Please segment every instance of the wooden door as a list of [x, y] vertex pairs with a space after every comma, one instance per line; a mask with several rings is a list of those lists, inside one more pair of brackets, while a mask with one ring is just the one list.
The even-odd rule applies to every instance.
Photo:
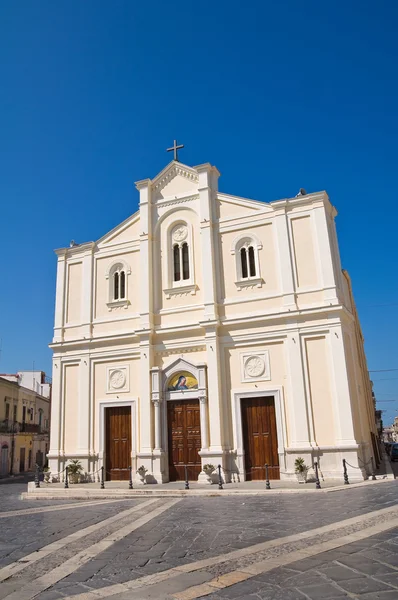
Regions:
[[131, 407], [114, 407], [106, 409], [106, 480], [129, 480], [129, 468], [131, 464]]
[[245, 455], [245, 460], [246, 480], [265, 480], [265, 464], [269, 464], [269, 479], [279, 479], [279, 459], [277, 449], [277, 435], [274, 397], [260, 397], [242, 399], [242, 424]]
[[168, 421], [168, 446], [169, 468], [169, 477], [170, 481], [174, 481], [185, 480], [185, 472], [184, 465], [187, 465], [189, 480], [197, 480], [199, 474], [201, 470], [201, 462], [199, 454], [201, 447], [200, 420], [199, 400], [182, 400], [180, 401], [170, 401], [167, 403]]
[[20, 448], [20, 465], [19, 472], [21, 473], [25, 471], [25, 448]]

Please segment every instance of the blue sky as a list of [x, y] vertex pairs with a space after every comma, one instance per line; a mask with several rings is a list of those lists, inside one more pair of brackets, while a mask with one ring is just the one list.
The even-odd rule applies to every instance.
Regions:
[[[366, 342], [369, 369], [397, 369], [398, 300], [396, 211], [397, 201], [398, 79], [397, 3], [360, 1], [326, 3], [312, 2], [160, 1], [102, 0], [34, 1], [0, 2], [0, 200], [1, 204], [0, 273], [0, 337], [2, 341], [0, 373], [35, 367], [51, 372], [51, 353], [47, 347], [52, 338], [56, 259], [52, 249], [68, 245], [72, 238], [79, 242], [97, 239], [137, 209], [137, 193], [132, 182], [156, 175], [171, 158], [164, 152], [175, 137], [186, 145], [179, 158], [191, 166], [209, 161], [221, 170], [221, 191], [266, 201], [294, 195], [301, 186], [310, 191], [326, 189], [338, 210], [337, 224], [343, 266], [350, 272]], [[398, 370], [371, 374], [387, 422], [398, 413]]]

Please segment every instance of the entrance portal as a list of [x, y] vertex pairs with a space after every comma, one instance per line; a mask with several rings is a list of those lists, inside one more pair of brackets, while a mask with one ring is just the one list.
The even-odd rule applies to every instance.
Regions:
[[129, 480], [129, 468], [131, 464], [131, 406], [119, 407], [106, 408], [106, 475], [105, 480]]
[[197, 480], [199, 474], [201, 470], [201, 462], [199, 454], [201, 447], [200, 418], [200, 409], [198, 400], [175, 400], [177, 401], [167, 401], [168, 439], [169, 477], [170, 481], [174, 481], [185, 480], [185, 470], [184, 465], [187, 465], [189, 480]]
[[241, 402], [243, 438], [245, 453], [245, 462], [246, 480], [265, 480], [265, 464], [269, 464], [269, 479], [280, 479], [276, 421], [274, 397], [259, 397], [257, 398], [243, 398]]

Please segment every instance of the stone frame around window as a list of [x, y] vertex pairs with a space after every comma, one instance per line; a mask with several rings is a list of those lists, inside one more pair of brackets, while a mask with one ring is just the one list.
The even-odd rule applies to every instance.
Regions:
[[[131, 274], [131, 268], [126, 261], [122, 258], [118, 258], [111, 263], [108, 268], [106, 272], [105, 277], [108, 281], [108, 301], [107, 303], [108, 311], [112, 311], [114, 309], [122, 308], [127, 309], [130, 304], [130, 301], [128, 297], [128, 281]], [[114, 299], [114, 275], [116, 271], [125, 271], [125, 297], [122, 299]]]
[[[254, 233], [245, 232], [236, 237], [233, 241], [231, 248], [231, 255], [235, 256], [235, 263], [236, 277], [235, 284], [239, 292], [242, 288], [251, 288], [256, 287], [261, 288], [264, 281], [261, 276], [259, 252], [263, 247], [262, 243]], [[253, 247], [254, 252], [255, 268], [256, 272], [255, 276], [247, 275], [249, 276], [243, 278], [241, 260], [241, 249], [244, 247], [248, 248]]]

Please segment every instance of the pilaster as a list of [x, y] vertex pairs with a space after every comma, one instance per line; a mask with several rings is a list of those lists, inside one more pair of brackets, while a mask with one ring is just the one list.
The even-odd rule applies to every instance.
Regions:
[[215, 247], [213, 235], [214, 208], [216, 193], [217, 193], [219, 172], [213, 167], [209, 163], [195, 167], [199, 177], [199, 183], [198, 187], [200, 211], [201, 254], [202, 261], [203, 279], [203, 284], [204, 312], [205, 318], [211, 320], [217, 318], [217, 289], [215, 267]]
[[140, 283], [139, 287], [140, 293], [140, 324], [142, 329], [150, 329], [152, 326], [152, 298], [153, 294], [152, 285], [152, 250], [151, 246], [152, 230], [151, 197], [151, 181], [148, 179], [135, 183], [140, 195]]
[[52, 394], [51, 409], [50, 432], [50, 446], [48, 456], [50, 462], [49, 466], [51, 471], [54, 473], [60, 472], [60, 459], [61, 429], [62, 390], [62, 366], [60, 358], [53, 358], [52, 381]]
[[289, 385], [288, 402], [290, 418], [290, 441], [289, 446], [292, 448], [299, 448], [303, 450], [311, 451], [310, 425], [309, 420], [312, 416], [308, 414], [308, 408], [303, 369], [306, 364], [301, 345], [300, 335], [298, 331], [287, 333], [285, 344], [285, 348], [287, 359], [287, 368]]
[[322, 205], [321, 207], [313, 208], [314, 227], [316, 246], [316, 258], [321, 279], [320, 283], [324, 290], [325, 301], [331, 301], [338, 302], [337, 295], [336, 284], [333, 267], [332, 248], [332, 243], [329, 237], [329, 231], [325, 209]]
[[56, 285], [55, 317], [54, 324], [54, 334], [53, 341], [54, 343], [63, 341], [64, 329], [65, 298], [66, 278], [66, 251], [62, 251], [62, 253], [58, 254]]
[[77, 427], [77, 449], [78, 453], [89, 455], [89, 432], [90, 424], [89, 420], [90, 414], [90, 361], [87, 355], [80, 360], [79, 371], [79, 387], [78, 404]]
[[295, 310], [297, 309], [295, 294], [295, 287], [293, 273], [293, 263], [291, 250], [289, 240], [289, 233], [288, 229], [287, 216], [285, 212], [283, 212], [275, 217], [276, 237], [277, 237], [276, 242], [277, 254], [279, 254], [279, 276], [282, 294], [283, 294], [283, 305], [286, 309]]
[[89, 248], [88, 252], [83, 256], [82, 263], [82, 286], [81, 309], [81, 334], [83, 337], [90, 338], [92, 337], [92, 315], [93, 293], [93, 264], [94, 260], [93, 256], [95, 245], [94, 242]]

